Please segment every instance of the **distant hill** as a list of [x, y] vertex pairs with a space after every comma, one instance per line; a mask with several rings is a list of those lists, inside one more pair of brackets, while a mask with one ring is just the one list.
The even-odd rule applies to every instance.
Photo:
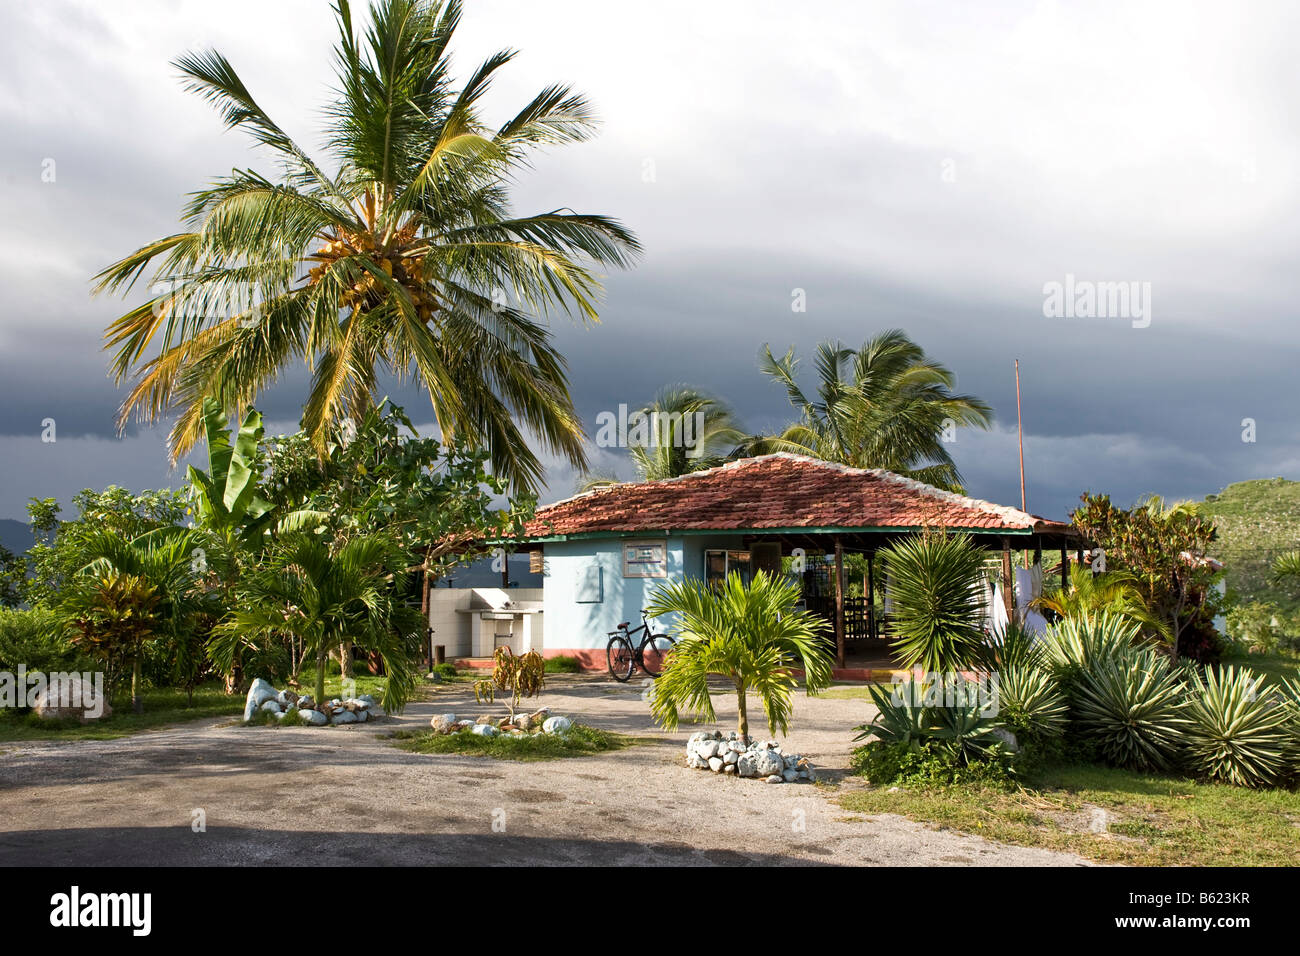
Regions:
[[16, 555], [24, 553], [34, 542], [31, 526], [26, 522], [13, 519], [0, 519], [0, 544], [7, 548]]
[[1300, 548], [1300, 481], [1274, 478], [1238, 482], [1205, 499], [1204, 510], [1214, 519], [1218, 535], [1212, 552], [1225, 564], [1228, 587], [1245, 600], [1271, 601], [1289, 610], [1300, 610], [1300, 599], [1294, 587], [1275, 587], [1270, 580], [1270, 565], [1279, 553]]

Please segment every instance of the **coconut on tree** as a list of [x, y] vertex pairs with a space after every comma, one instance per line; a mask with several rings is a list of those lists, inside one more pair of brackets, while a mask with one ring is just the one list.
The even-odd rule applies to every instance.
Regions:
[[348, 0], [338, 0], [337, 92], [326, 112], [325, 150], [319, 161], [291, 139], [257, 102], [227, 59], [215, 50], [184, 55], [175, 62], [191, 90], [213, 104], [229, 127], [244, 131], [280, 163], [277, 176], [239, 169], [195, 192], [183, 212], [184, 230], [143, 246], [98, 274], [96, 291], [125, 291], [152, 268], [151, 296], [107, 327], [106, 342], [117, 381], [133, 380], [118, 419], [176, 416], [169, 440], [173, 458], [182, 455], [203, 435], [203, 397], [213, 395], [227, 411], [250, 405], [291, 363], [302, 362], [313, 372], [302, 424], [322, 450], [334, 423], [361, 416], [372, 406], [381, 372], [413, 377], [427, 390], [441, 432], [489, 449], [493, 470], [516, 487], [535, 488], [543, 468], [524, 435], [578, 467], [584, 466], [583, 430], [570, 398], [564, 360], [552, 343], [546, 319], [557, 311], [595, 322], [603, 268], [627, 266], [640, 248], [634, 236], [615, 219], [561, 209], [519, 216], [510, 207], [511, 184], [538, 148], [584, 141], [595, 129], [588, 101], [564, 86], [548, 86], [503, 125], [490, 128], [479, 107], [494, 77], [515, 55], [510, 50], [491, 55], [457, 88], [448, 51], [461, 15], [460, 0], [377, 0], [364, 33], [356, 29]]

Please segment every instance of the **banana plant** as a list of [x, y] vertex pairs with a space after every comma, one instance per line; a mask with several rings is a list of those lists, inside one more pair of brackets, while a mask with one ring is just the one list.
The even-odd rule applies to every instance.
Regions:
[[191, 465], [188, 469], [188, 477], [194, 492], [199, 524], [224, 536], [237, 536], [246, 544], [259, 543], [273, 521], [272, 505], [259, 495], [260, 470], [257, 461], [257, 450], [265, 431], [261, 414], [255, 409], [249, 409], [232, 442], [227, 428], [228, 419], [220, 404], [210, 396], [203, 399], [203, 418], [207, 441], [209, 467], [206, 472]]

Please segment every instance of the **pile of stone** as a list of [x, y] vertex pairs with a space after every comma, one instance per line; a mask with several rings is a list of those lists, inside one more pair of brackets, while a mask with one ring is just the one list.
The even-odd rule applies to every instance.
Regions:
[[249, 723], [258, 711], [270, 713], [278, 720], [282, 720], [291, 713], [296, 713], [301, 723], [314, 726], [360, 723], [385, 715], [383, 709], [371, 695], [363, 695], [353, 698], [316, 702], [311, 695], [299, 695], [289, 690], [277, 690], [268, 682], [258, 677], [253, 683], [246, 698], [244, 722]]
[[735, 731], [725, 736], [720, 732], [700, 732], [692, 735], [686, 743], [687, 765], [692, 768], [750, 778], [762, 778], [768, 783], [790, 783], [815, 780], [813, 764], [798, 754], [785, 754], [776, 741], [752, 742], [746, 745]]
[[467, 730], [474, 734], [487, 737], [506, 736], [512, 738], [535, 737], [542, 734], [561, 735], [569, 731], [574, 726], [568, 717], [550, 715], [549, 708], [544, 707], [530, 714], [516, 714], [513, 720], [508, 716], [499, 719], [484, 715], [471, 720], [449, 713], [433, 717], [429, 723], [437, 734], [446, 735]]

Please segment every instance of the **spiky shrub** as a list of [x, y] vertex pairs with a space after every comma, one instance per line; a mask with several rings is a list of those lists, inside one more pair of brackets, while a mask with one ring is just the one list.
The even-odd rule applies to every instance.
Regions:
[[989, 715], [972, 692], [965, 700], [954, 700], [955, 707], [930, 702], [931, 698], [942, 701], [941, 689], [914, 680], [899, 684], [887, 685], [873, 684], [867, 687], [878, 712], [872, 721], [857, 728], [856, 740], [871, 738], [884, 745], [905, 747], [915, 753], [925, 749], [945, 753], [959, 764], [967, 764], [982, 758], [999, 755], [1004, 750], [1004, 737], [997, 732], [1003, 727], [1001, 721]]
[[892, 609], [890, 624], [895, 649], [903, 666], [939, 673], [961, 670], [977, 657], [983, 646], [981, 594], [979, 588], [985, 552], [974, 545], [968, 535], [932, 532], [902, 539], [883, 551], [887, 571]]
[[1140, 636], [1139, 626], [1129, 618], [1103, 611], [1086, 613], [1068, 618], [1049, 628], [1041, 645], [1044, 664], [1068, 691], [1081, 675], [1107, 661], [1126, 658], [1133, 650]]
[[1288, 773], [1294, 778], [1300, 778], [1300, 678], [1283, 681], [1280, 691], [1288, 717], [1286, 756]]
[[1103, 759], [1119, 766], [1135, 769], [1169, 769], [1174, 764], [1180, 739], [1188, 724], [1183, 714], [1182, 685], [1168, 666], [1167, 659], [1148, 649], [1131, 649], [1122, 653], [1105, 654], [1091, 659], [1074, 684], [1073, 713], [1080, 735], [1094, 743]]
[[1221, 671], [1209, 670], [1195, 679], [1192, 695], [1186, 707], [1188, 726], [1184, 739], [1188, 770], [1207, 779], [1252, 788], [1267, 787], [1280, 782], [1287, 774], [1292, 715], [1282, 694], [1274, 687], [1263, 686], [1260, 677], [1247, 668], [1229, 667]]
[[1025, 663], [1017, 663], [999, 672], [997, 689], [999, 706], [998, 717], [1020, 737], [1043, 739], [1058, 738], [1065, 732], [1068, 715], [1067, 699], [1056, 681], [1047, 670]]

